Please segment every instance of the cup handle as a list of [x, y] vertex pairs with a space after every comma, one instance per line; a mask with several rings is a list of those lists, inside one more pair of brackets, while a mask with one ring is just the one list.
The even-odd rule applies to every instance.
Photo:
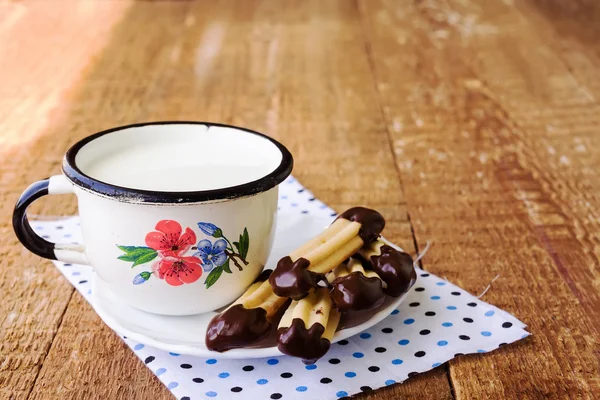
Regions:
[[69, 263], [90, 265], [85, 254], [85, 246], [76, 244], [58, 244], [50, 242], [41, 237], [34, 232], [29, 223], [26, 213], [27, 208], [36, 200], [46, 195], [65, 194], [74, 193], [74, 186], [64, 175], [56, 175], [47, 179], [41, 180], [30, 185], [23, 193], [20, 197], [14, 209], [12, 221], [14, 230], [18, 239], [28, 250], [37, 255], [52, 260], [56, 260]]

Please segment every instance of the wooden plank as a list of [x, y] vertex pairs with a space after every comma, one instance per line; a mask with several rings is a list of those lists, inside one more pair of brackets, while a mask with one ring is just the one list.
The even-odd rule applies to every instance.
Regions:
[[[50, 127], [35, 144], [36, 149], [56, 137], [65, 145], [98, 129], [137, 120], [182, 119], [207, 120], [233, 123], [263, 131], [279, 139], [289, 147], [296, 159], [295, 175], [319, 197], [339, 210], [351, 205], [362, 204], [380, 209], [388, 219], [387, 236], [414, 252], [413, 241], [402, 192], [378, 103], [369, 64], [364, 51], [361, 23], [353, 3], [344, 1], [324, 2], [312, 1], [293, 6], [267, 1], [237, 2], [208, 2], [135, 3], [112, 30], [112, 38], [87, 74], [86, 79], [75, 88], [72, 100], [61, 105], [66, 111], [65, 120]], [[168, 393], [133, 356], [119, 345], [116, 337], [98, 321], [90, 307], [76, 295], [72, 299], [32, 394], [32, 398], [57, 397], [63, 399], [87, 397], [138, 397], [167, 398]], [[427, 375], [367, 396], [374, 399], [402, 396], [412, 397], [451, 398], [450, 388], [444, 369], [436, 369]]]
[[[50, 125], [62, 119], [60, 104], [69, 94], [69, 88], [80, 79], [81, 72], [104, 44], [110, 26], [127, 6], [126, 2], [111, 4], [70, 4], [68, 13], [49, 2], [27, 3], [0, 3], [0, 136], [0, 300], [0, 398], [25, 399], [29, 394], [57, 330], [73, 290], [51, 263], [42, 261], [21, 246], [14, 235], [10, 222], [13, 207], [18, 197], [28, 184], [58, 172], [65, 138], [50, 138], [32, 145]], [[32, 210], [49, 216], [75, 212], [75, 201], [62, 199], [53, 201], [41, 201]], [[45, 42], [39, 38], [52, 38]]]
[[[600, 363], [596, 355], [598, 336], [598, 225], [593, 210], [599, 203], [591, 191], [599, 185], [596, 173], [590, 171], [597, 163], [597, 139], [591, 134], [598, 118], [593, 111], [597, 107], [587, 91], [536, 35], [535, 28], [524, 22], [509, 2], [422, 1], [400, 9], [394, 1], [361, 2], [386, 119], [394, 142], [397, 163], [401, 171], [408, 207], [419, 240], [432, 239], [434, 244], [425, 266], [474, 293], [482, 290], [497, 273], [502, 277], [484, 299], [515, 314], [529, 325], [534, 337], [482, 357], [474, 356], [451, 361], [450, 373], [456, 398], [593, 398], [599, 391]], [[584, 144], [591, 154], [579, 156], [577, 145]], [[573, 130], [582, 135], [581, 143], [574, 143]]]

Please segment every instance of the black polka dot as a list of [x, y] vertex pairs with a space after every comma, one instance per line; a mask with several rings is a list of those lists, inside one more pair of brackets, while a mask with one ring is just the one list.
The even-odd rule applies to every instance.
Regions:
[[432, 311], [429, 311], [424, 313], [426, 314], [424, 315], [429, 316], [435, 316], [436, 314], [436, 313]]
[[329, 359], [329, 363], [332, 364], [339, 364], [340, 362], [340, 360], [336, 358], [331, 358], [333, 359]]
[[476, 307], [477, 305], [477, 303], [473, 302], [467, 303], [467, 305], [471, 307]]
[[504, 346], [508, 343], [502, 342], [504, 343], [500, 343], [499, 346], [500, 347]]
[[386, 352], [386, 348], [382, 347], [377, 347], [376, 349], [375, 347], [375, 352], [380, 353]]
[[88, 282], [87, 280], [83, 280], [79, 281], [79, 284], [84, 284]]
[[299, 188], [298, 193], [300, 193], [304, 192], [304, 189], [300, 189]]
[[391, 328], [383, 328], [381, 331], [384, 333], [392, 333], [393, 331], [393, 329]]
[[421, 292], [425, 290], [425, 288], [421, 287], [417, 287], [419, 288], [415, 288], [416, 293], [417, 292]]
[[371, 366], [367, 369], [371, 372], [377, 372], [381, 369], [377, 366]]
[[330, 215], [333, 217], [337, 216], [337, 213], [331, 213]]
[[270, 398], [275, 400], [283, 398], [281, 397], [283, 396], [279, 393], [275, 393], [271, 394]]
[[244, 369], [242, 370], [248, 372], [254, 370], [254, 367], [252, 365], [248, 365], [246, 366], [245, 366], [241, 369]]
[[462, 356], [465, 354], [461, 353], [456, 353], [455, 352], [454, 357]]
[[151, 363], [151, 362], [155, 360], [155, 357], [154, 356], [150, 356], [148, 357], [144, 360], [145, 364]]
[[309, 198], [308, 201], [313, 201], [316, 199], [313, 197], [311, 198]]
[[188, 364], [181, 364], [180, 367], [184, 369], [191, 369], [192, 367], [192, 365]]
[[241, 392], [243, 389], [240, 387], [236, 386], [236, 387], [231, 388], [231, 391], [235, 393]]
[[463, 318], [463, 321], [469, 323], [473, 323], [473, 319], [471, 318]]
[[416, 307], [420, 305], [420, 303], [418, 302], [413, 302], [408, 305], [411, 307]]
[[419, 331], [420, 335], [427, 335], [431, 333], [431, 331], [427, 329], [423, 329], [425, 330], [421, 330], [420, 333]]
[[502, 325], [503, 328], [508, 328], [512, 327], [513, 324], [510, 322], [504, 322]]
[[294, 375], [293, 374], [288, 372], [285, 372], [280, 375], [283, 378], [290, 378]]
[[324, 384], [328, 384], [332, 382], [333, 381], [329, 378], [325, 377], [320, 380], [320, 383]]
[[181, 400], [190, 400], [190, 397], [186, 396], [185, 396], [180, 399]]
[[306, 214], [310, 213], [306, 210], [302, 210], [301, 213]]
[[416, 356], [414, 357], [420, 357], [418, 358], [425, 356], [426, 354], [426, 352], [424, 351], [417, 351], [414, 355]]
[[343, 346], [344, 346], [348, 344], [349, 343], [348, 340], [342, 340], [336, 343]]
[[59, 226], [54, 227], [58, 230], [60, 230], [64, 229], [64, 227], [59, 225]]
[[193, 378], [192, 381], [196, 383], [203, 383], [204, 381], [204, 379], [197, 377], [199, 378]]
[[362, 386], [361, 385], [360, 390], [364, 392], [369, 391], [370, 391], [373, 389], [369, 386]]
[[408, 377], [413, 377], [419, 374], [417, 373], [419, 372], [410, 372], [409, 374], [408, 372]]
[[466, 335], [459, 335], [459, 338], [462, 340], [470, 340], [470, 337]]
[[73, 265], [70, 263], [66, 263], [62, 265], [65, 267], [69, 267]]
[[419, 276], [423, 277], [428, 277], [431, 275], [428, 273], [424, 273]]

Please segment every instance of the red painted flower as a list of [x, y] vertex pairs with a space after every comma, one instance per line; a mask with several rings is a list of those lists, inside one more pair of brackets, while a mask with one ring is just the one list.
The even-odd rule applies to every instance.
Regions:
[[160, 279], [164, 279], [167, 283], [173, 286], [179, 286], [185, 283], [186, 284], [192, 283], [198, 280], [202, 274], [201, 261], [198, 257], [169, 257], [162, 258], [162, 259], [155, 263], [152, 268], [154, 273], [157, 274]]
[[178, 256], [183, 254], [189, 250], [196, 242], [196, 234], [188, 227], [182, 235], [182, 226], [178, 222], [171, 220], [163, 220], [158, 222], [155, 228], [158, 232], [151, 232], [146, 235], [145, 241], [147, 246], [161, 253], [162, 256], [169, 257]]

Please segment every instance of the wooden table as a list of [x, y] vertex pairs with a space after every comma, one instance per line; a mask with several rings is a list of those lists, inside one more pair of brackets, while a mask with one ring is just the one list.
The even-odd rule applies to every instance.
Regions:
[[[401, 384], [357, 397], [375, 399], [427, 397], [437, 399], [593, 398], [600, 395], [599, 325], [600, 249], [600, 6], [595, 0], [542, 0], [272, 1], [93, 1], [81, 2], [44, 0], [0, 3], [0, 397], [8, 399], [131, 399], [170, 398], [169, 392], [100, 319], [51, 264], [29, 253], [17, 242], [9, 222], [15, 200], [28, 183], [59, 172], [62, 153], [76, 140], [102, 129], [138, 121], [186, 119], [232, 123], [265, 132], [286, 144], [296, 157], [295, 176], [337, 211], [358, 203], [379, 209], [389, 221], [388, 236], [410, 249], [432, 239], [434, 245], [422, 266], [474, 293], [481, 292], [498, 273], [500, 277], [483, 299], [508, 311], [527, 323], [534, 336], [484, 356], [462, 356], [437, 369]], [[47, 216], [76, 213], [74, 197], [40, 201], [33, 211]]]

